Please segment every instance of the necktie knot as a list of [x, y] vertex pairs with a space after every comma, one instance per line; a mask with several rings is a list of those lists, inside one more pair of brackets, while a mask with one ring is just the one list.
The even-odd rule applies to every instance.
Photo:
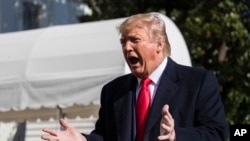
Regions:
[[141, 86], [144, 87], [144, 86], [148, 87], [151, 82], [151, 79], [148, 77], [144, 79], [142, 79]]

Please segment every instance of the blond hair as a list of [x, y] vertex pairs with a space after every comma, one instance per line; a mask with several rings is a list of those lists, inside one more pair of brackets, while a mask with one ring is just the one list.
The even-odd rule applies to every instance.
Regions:
[[159, 17], [159, 14], [155, 13], [145, 13], [143, 14], [137, 14], [129, 17], [123, 22], [121, 24], [118, 28], [119, 33], [122, 34], [129, 30], [129, 29], [137, 27], [138, 28], [145, 28], [149, 29], [150, 33], [149, 32], [150, 39], [151, 39], [157, 42], [164, 41], [165, 45], [165, 55], [170, 55], [171, 50], [170, 46], [166, 32], [165, 24], [163, 20]]

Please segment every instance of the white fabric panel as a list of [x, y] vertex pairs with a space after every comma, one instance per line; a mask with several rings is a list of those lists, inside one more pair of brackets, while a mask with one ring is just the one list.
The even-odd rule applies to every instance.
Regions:
[[10, 122], [6, 123], [0, 122], [0, 141], [13, 141], [15, 134], [17, 130], [17, 123], [13, 122]]
[[53, 108], [57, 106], [64, 108], [74, 104], [81, 105], [87, 105], [91, 103], [98, 104], [102, 86], [108, 81], [119, 75], [124, 74], [124, 62], [119, 41], [119, 36], [116, 27], [120, 21], [117, 20], [113, 21], [106, 21], [81, 24], [58, 26], [41, 29], [4, 34], [0, 34], [0, 94], [2, 98], [0, 100], [0, 111], [8, 111], [11, 109], [18, 110], [22, 110], [26, 108], [37, 109], [41, 107], [49, 107]]

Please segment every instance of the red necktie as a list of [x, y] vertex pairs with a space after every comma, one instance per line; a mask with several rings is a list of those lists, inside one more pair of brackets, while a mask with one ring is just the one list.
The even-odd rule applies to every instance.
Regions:
[[141, 83], [141, 90], [140, 90], [136, 104], [136, 117], [137, 137], [137, 141], [143, 141], [144, 132], [146, 127], [146, 124], [147, 116], [150, 106], [150, 102], [151, 98], [150, 94], [149, 85], [151, 82], [152, 81], [148, 78], [144, 79], [143, 79]]

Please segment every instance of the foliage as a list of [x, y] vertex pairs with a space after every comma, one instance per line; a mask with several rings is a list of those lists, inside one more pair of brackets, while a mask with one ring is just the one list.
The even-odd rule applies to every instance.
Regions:
[[151, 11], [160, 12], [168, 16], [175, 22], [182, 32], [189, 48], [190, 53], [193, 65], [196, 66], [203, 67], [212, 71], [216, 74], [220, 84], [220, 88], [223, 102], [225, 106], [228, 122], [231, 124], [238, 123], [250, 123], [250, 61], [250, 0], [201, 0], [159, 0], [155, 1], [147, 0], [126, 0], [122, 1], [114, 0], [81, 0], [93, 10], [93, 16], [82, 16], [78, 18], [83, 22], [97, 20], [111, 19], [116, 18], [125, 17], [133, 14], [147, 12]]
[[181, 25], [183, 33], [187, 42], [192, 58], [193, 65], [197, 65], [214, 71], [218, 78], [220, 84], [221, 92], [227, 115], [228, 120], [230, 124], [239, 123], [250, 123], [250, 100], [249, 102], [250, 94], [250, 66], [249, 59], [250, 61], [249, 34], [250, 27], [247, 27], [250, 21], [243, 21], [250, 17], [250, 14], [244, 16], [244, 12], [249, 11], [249, 7], [243, 2], [234, 2], [230, 0], [225, 0], [221, 1], [210, 1], [209, 7], [207, 7], [207, 3], [201, 2], [193, 9], [188, 11], [189, 15], [193, 15], [185, 18], [183, 25]]

